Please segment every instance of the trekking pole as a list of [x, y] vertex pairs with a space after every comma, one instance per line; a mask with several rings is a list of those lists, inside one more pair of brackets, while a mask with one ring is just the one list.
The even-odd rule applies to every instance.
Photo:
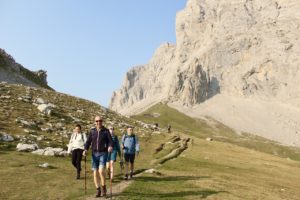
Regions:
[[120, 160], [119, 164], [120, 163], [121, 174], [123, 177], [123, 170], [124, 166], [123, 159], [123, 154], [121, 150], [121, 154], [120, 158], [121, 156]]
[[110, 168], [110, 199], [112, 200], [112, 172]]
[[87, 173], [86, 166], [86, 155], [84, 156], [85, 166], [85, 196], [87, 192], [86, 179], [86, 171]]

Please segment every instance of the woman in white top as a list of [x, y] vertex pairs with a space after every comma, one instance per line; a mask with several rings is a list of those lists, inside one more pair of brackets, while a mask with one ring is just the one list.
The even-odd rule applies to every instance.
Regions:
[[73, 166], [77, 169], [77, 175], [76, 179], [80, 179], [81, 164], [82, 156], [84, 150], [84, 146], [87, 140], [86, 135], [85, 133], [81, 133], [81, 127], [78, 123], [75, 128], [74, 132], [71, 136], [70, 141], [68, 147], [68, 151], [69, 155], [72, 151], [72, 162]]

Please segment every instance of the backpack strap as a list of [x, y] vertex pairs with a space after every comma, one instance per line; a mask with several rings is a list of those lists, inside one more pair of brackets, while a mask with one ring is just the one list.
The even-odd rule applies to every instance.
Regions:
[[[126, 135], [123, 137], [122, 143], [124, 146], [124, 143], [127, 137], [128, 138], [129, 137], [128, 134], [124, 134]], [[134, 133], [132, 136], [133, 137], [134, 145], [136, 145], [136, 137]]]

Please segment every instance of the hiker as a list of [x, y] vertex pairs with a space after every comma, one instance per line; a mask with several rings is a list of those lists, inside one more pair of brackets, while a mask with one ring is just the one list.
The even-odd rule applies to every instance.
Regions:
[[171, 125], [169, 123], [167, 127], [168, 133], [171, 133]]
[[74, 131], [71, 136], [68, 147], [68, 153], [71, 154], [72, 152], [72, 163], [75, 168], [76, 168], [77, 172], [77, 174], [76, 179], [80, 179], [81, 163], [83, 153], [84, 149], [84, 146], [87, 140], [86, 135], [86, 134], [81, 132], [81, 125], [77, 124], [75, 127]]
[[154, 123], [154, 130], [157, 131], [158, 129], [158, 123]]
[[128, 126], [127, 128], [127, 132], [122, 136], [122, 148], [124, 153], [125, 165], [125, 171], [126, 173], [124, 179], [127, 180], [128, 180], [128, 173], [129, 161], [130, 163], [130, 179], [132, 179], [134, 170], [134, 165], [135, 155], [137, 155], [138, 157], [139, 151], [139, 145], [138, 138], [133, 132], [133, 128], [132, 126]]
[[108, 130], [108, 129], [103, 126], [103, 120], [100, 116], [96, 116], [95, 121], [96, 127], [95, 127], [91, 129], [86, 143], [84, 152], [83, 153], [85, 157], [87, 155], [86, 154], [91, 144], [92, 152], [92, 167], [94, 178], [94, 182], [97, 189], [96, 197], [98, 197], [102, 196], [106, 197], [107, 189], [106, 191], [105, 176], [105, 167], [108, 154], [110, 152], [113, 150], [113, 143], [112, 138]]
[[114, 163], [116, 161], [117, 155], [118, 154], [120, 158], [120, 160], [122, 160], [121, 156], [121, 152], [119, 142], [117, 135], [114, 134], [114, 127], [110, 126], [109, 125], [108, 129], [111, 135], [113, 141], [113, 145], [114, 147], [112, 152], [108, 153], [108, 156], [106, 166], [108, 175], [111, 180], [113, 179]]

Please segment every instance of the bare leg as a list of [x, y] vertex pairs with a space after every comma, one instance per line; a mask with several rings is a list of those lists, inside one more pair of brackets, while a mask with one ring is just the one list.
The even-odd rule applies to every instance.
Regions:
[[99, 171], [101, 182], [101, 186], [107, 185], [105, 183], [105, 166], [100, 166]]
[[131, 173], [133, 173], [134, 169], [134, 163], [131, 163], [130, 166]]
[[128, 174], [129, 162], [125, 162], [125, 173]]
[[112, 159], [110, 162], [110, 178], [113, 179], [114, 174], [114, 170], [113, 166], [114, 162]]
[[100, 186], [100, 179], [98, 170], [94, 170], [94, 181], [96, 188], [99, 188]]

